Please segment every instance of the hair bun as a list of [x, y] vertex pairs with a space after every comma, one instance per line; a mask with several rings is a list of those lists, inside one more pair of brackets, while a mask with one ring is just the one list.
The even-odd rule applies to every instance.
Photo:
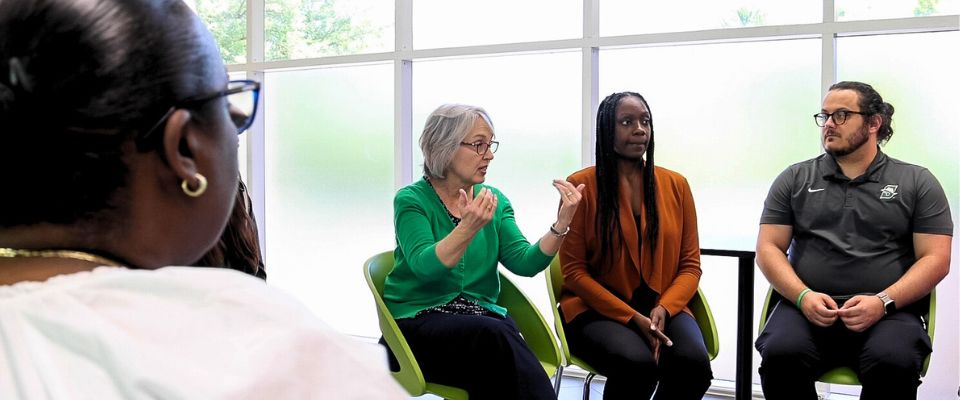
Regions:
[[882, 109], [884, 115], [891, 116], [894, 114], [894, 107], [889, 103], [885, 102], [882, 105]]

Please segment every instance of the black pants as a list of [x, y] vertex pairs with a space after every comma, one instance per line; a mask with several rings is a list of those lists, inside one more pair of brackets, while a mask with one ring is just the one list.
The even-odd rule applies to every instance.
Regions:
[[513, 320], [509, 317], [447, 314], [438, 312], [426, 314], [418, 317], [397, 320], [398, 325], [416, 358], [426, 379], [431, 382], [462, 388], [468, 391], [471, 400], [478, 399], [557, 399], [550, 380], [540, 363], [521, 337]]
[[884, 317], [865, 332], [858, 333], [848, 330], [839, 319], [831, 326], [824, 328], [811, 324], [796, 307], [786, 302], [778, 302], [771, 313], [764, 329], [757, 339], [756, 347], [763, 358], [759, 369], [764, 394], [767, 399], [817, 399], [814, 382], [825, 372], [837, 366], [849, 366], [856, 371], [862, 386], [861, 399], [916, 399], [920, 371], [925, 358], [931, 351], [931, 344], [919, 316], [909, 312], [897, 312]]
[[607, 378], [604, 388], [604, 399], [649, 399], [656, 389], [656, 399], [670, 400], [701, 399], [711, 383], [712, 372], [701, 332], [694, 318], [688, 314], [682, 312], [666, 321], [665, 334], [674, 342], [672, 347], [661, 346], [659, 364], [654, 359], [650, 346], [636, 327], [628, 326], [607, 318], [592, 310], [587, 310], [564, 327], [571, 353], [582, 359]]

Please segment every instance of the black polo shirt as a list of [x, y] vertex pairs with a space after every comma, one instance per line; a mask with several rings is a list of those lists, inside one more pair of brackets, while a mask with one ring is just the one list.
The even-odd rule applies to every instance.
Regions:
[[790, 166], [776, 178], [765, 201], [760, 224], [792, 225], [793, 237], [788, 253], [788, 258], [800, 279], [813, 290], [833, 296], [842, 296], [865, 293], [878, 293], [898, 280], [916, 261], [913, 244], [913, 233], [952, 235], [953, 226], [947, 198], [940, 184], [927, 169], [888, 157], [878, 149], [878, 154], [863, 175], [852, 180], [844, 176], [833, 157], [827, 154]]

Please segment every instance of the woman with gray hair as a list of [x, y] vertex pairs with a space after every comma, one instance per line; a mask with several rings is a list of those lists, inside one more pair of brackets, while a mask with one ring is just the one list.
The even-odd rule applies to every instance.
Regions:
[[420, 141], [424, 157], [424, 178], [398, 191], [394, 200], [396, 241], [395, 268], [386, 278], [384, 298], [417, 359], [427, 380], [466, 389], [471, 399], [514, 398], [534, 399], [555, 398], [555, 394], [541, 365], [522, 339], [514, 322], [497, 303], [500, 285], [497, 267], [500, 262], [513, 273], [530, 277], [545, 269], [559, 249], [582, 196], [583, 185], [576, 187], [564, 180], [552, 181], [562, 198], [556, 221], [536, 244], [531, 244], [518, 229], [510, 203], [500, 191], [483, 183], [498, 146], [489, 115], [481, 107], [454, 104], [440, 106], [427, 119]]

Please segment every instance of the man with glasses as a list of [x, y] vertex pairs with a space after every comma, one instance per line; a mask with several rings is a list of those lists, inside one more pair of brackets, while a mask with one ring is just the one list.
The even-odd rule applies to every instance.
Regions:
[[862, 399], [916, 399], [922, 365], [932, 348], [922, 318], [929, 308], [929, 294], [949, 270], [953, 226], [947, 199], [941, 186], [929, 170], [888, 157], [878, 146], [890, 140], [893, 109], [868, 83], [842, 82], [832, 85], [814, 119], [820, 130], [824, 155], [790, 166], [776, 178], [765, 201], [757, 244], [757, 264], [776, 291], [770, 302], [770, 316], [755, 344], [763, 359], [759, 370], [765, 396], [770, 399], [817, 398], [814, 382], [821, 374], [837, 366], [847, 366], [856, 371], [862, 386]]

